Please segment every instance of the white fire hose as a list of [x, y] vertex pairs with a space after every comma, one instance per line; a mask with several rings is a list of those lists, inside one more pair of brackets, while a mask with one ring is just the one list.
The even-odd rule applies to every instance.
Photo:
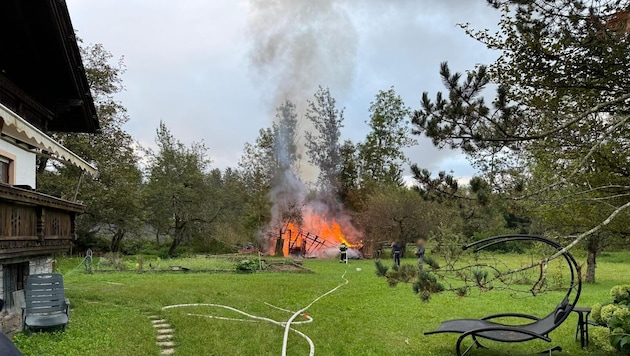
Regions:
[[[341, 277], [345, 282], [339, 284], [339, 285], [325, 293], [316, 298], [309, 304], [305, 307], [295, 312], [287, 321], [285, 325], [282, 350], [282, 356], [286, 356], [287, 352], [287, 347], [289, 330], [291, 330], [291, 325], [296, 317], [302, 314], [314, 304], [326, 296], [334, 292], [343, 286], [348, 284], [349, 282], [345, 277], [347, 271], [347, 267], [346, 269]], [[314, 356], [314, 347], [312, 347], [309, 356]]]

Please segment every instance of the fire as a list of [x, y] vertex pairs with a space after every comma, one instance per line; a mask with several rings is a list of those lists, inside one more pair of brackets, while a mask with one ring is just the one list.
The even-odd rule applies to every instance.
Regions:
[[318, 235], [329, 241], [333, 242], [334, 245], [338, 245], [344, 243], [349, 247], [354, 246], [346, 238], [343, 233], [340, 225], [335, 219], [331, 219], [330, 224], [318, 216], [313, 216], [311, 219], [311, 226], [314, 227], [313, 231], [318, 231]]
[[288, 223], [281, 230], [276, 232], [276, 236], [280, 233], [282, 240], [282, 252], [284, 256], [294, 255], [307, 256], [319, 256], [323, 254], [328, 250], [336, 252], [340, 244], [344, 243], [351, 248], [361, 248], [360, 242], [355, 241], [359, 233], [348, 223], [341, 223], [334, 218], [329, 218], [318, 215], [308, 211], [303, 217], [302, 224]]

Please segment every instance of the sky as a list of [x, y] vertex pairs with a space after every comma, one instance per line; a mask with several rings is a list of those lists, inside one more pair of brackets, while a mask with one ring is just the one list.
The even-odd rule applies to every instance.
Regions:
[[[155, 130], [162, 119], [176, 137], [186, 143], [203, 141], [209, 149], [214, 168], [236, 167], [245, 142], [254, 142], [260, 128], [271, 126], [274, 109], [280, 100], [287, 99], [303, 103], [314, 93], [318, 86], [329, 87], [339, 106], [346, 109], [342, 138], [360, 142], [368, 132], [368, 106], [378, 91], [393, 87], [411, 109], [419, 108], [421, 95], [426, 90], [433, 98], [443, 87], [439, 74], [439, 63], [448, 61], [452, 71], [466, 71], [478, 64], [489, 64], [498, 56], [467, 36], [456, 24], [469, 22], [476, 29], [496, 28], [498, 13], [486, 5], [485, 0], [162, 0], [67, 0], [74, 28], [85, 43], [100, 43], [116, 57], [124, 57], [126, 72], [123, 78], [126, 90], [117, 97], [128, 110], [130, 121], [125, 127], [141, 145], [154, 146]], [[452, 171], [456, 177], [466, 181], [474, 172], [464, 156], [455, 151], [436, 149], [427, 137], [416, 137], [418, 144], [406, 151], [410, 161], [432, 171]]]

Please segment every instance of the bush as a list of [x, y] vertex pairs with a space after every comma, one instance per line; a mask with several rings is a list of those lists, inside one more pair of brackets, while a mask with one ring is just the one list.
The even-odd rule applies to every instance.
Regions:
[[438, 282], [435, 276], [429, 272], [425, 271], [419, 271], [418, 277], [416, 281], [413, 285], [413, 292], [419, 295], [422, 301], [429, 301], [431, 294], [442, 292], [446, 289], [442, 284]]
[[236, 267], [236, 271], [240, 273], [252, 273], [258, 270], [260, 266], [259, 265], [259, 260], [246, 259], [245, 260], [241, 260], [237, 265]]
[[615, 286], [611, 289], [610, 294], [613, 299], [614, 303], [626, 305], [630, 305], [630, 285], [617, 285], [619, 286]]
[[116, 253], [107, 253], [99, 259], [97, 265], [97, 269], [111, 269], [120, 271], [124, 271], [128, 269], [128, 268], [123, 259]]
[[418, 276], [419, 271], [417, 267], [413, 265], [409, 264], [403, 264], [399, 269], [399, 279], [401, 282], [408, 283], [410, 282]]
[[630, 355], [630, 285], [618, 285], [611, 289], [610, 294], [613, 299], [612, 303], [597, 304], [592, 307], [592, 319], [596, 322], [606, 331], [598, 330], [598, 336], [593, 338], [595, 345], [602, 348], [611, 347], [626, 355]]
[[425, 254], [423, 261], [424, 264], [430, 266], [430, 267], [432, 270], [436, 270], [440, 269], [440, 265], [439, 264], [432, 256], [428, 255]]
[[400, 274], [399, 270], [395, 269], [391, 269], [393, 270], [389, 270], [386, 274], [388, 285], [391, 287], [395, 287], [400, 281]]
[[610, 329], [606, 327], [598, 326], [591, 326], [589, 329], [590, 338], [594, 345], [599, 346], [597, 347], [606, 352], [612, 352], [616, 349], [611, 345], [610, 338], [612, 333]]
[[389, 269], [388, 267], [384, 265], [380, 259], [377, 259], [373, 262], [375, 262], [376, 270], [375, 272], [378, 277], [385, 277]]

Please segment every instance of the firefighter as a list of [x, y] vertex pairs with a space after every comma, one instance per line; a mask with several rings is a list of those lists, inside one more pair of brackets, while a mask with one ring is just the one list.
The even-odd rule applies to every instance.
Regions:
[[346, 263], [347, 265], [347, 247], [345, 243], [342, 243], [340, 246], [340, 263]]

